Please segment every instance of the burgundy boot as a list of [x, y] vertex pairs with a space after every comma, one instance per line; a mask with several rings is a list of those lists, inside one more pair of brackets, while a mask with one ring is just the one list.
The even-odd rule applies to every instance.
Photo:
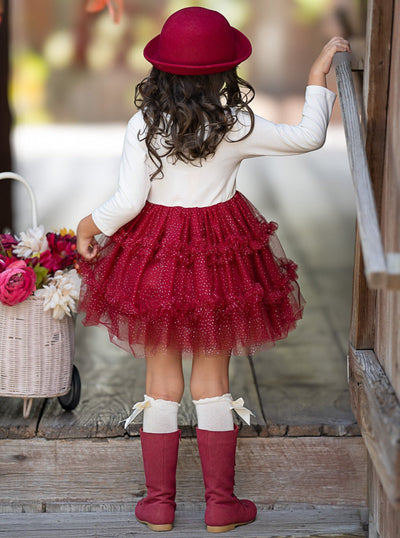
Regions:
[[206, 504], [205, 519], [208, 533], [220, 533], [231, 530], [238, 526], [252, 522], [256, 517], [257, 510], [255, 504], [248, 500], [240, 500], [233, 494], [234, 484], [234, 476], [235, 456], [238, 428], [236, 425], [234, 430], [219, 432], [197, 429], [197, 438], [204, 479]]
[[141, 428], [140, 432], [147, 491], [147, 496], [136, 504], [135, 515], [139, 522], [147, 524], [152, 531], [168, 531], [172, 529], [173, 525], [176, 505], [175, 501], [176, 487], [176, 471], [179, 443], [181, 431], [165, 434], [145, 433]]

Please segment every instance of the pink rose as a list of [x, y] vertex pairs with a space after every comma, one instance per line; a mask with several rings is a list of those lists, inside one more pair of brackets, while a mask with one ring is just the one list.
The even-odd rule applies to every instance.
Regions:
[[34, 270], [26, 265], [25, 261], [20, 260], [10, 264], [5, 270], [0, 273], [0, 302], [6, 305], [11, 306], [24, 301], [35, 289], [36, 277]]

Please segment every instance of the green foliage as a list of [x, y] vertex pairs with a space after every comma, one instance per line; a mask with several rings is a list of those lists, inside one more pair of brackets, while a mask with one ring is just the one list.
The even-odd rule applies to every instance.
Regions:
[[36, 275], [36, 289], [40, 288], [44, 282], [48, 274], [48, 269], [42, 266], [38, 265], [36, 265], [33, 269]]

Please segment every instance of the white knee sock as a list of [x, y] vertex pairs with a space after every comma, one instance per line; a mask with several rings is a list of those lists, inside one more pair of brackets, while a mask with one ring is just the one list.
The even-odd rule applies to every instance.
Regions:
[[149, 433], [172, 433], [178, 431], [177, 420], [177, 415], [180, 404], [176, 402], [157, 399], [144, 395], [144, 402], [138, 402], [132, 407], [133, 411], [130, 416], [123, 420], [125, 429], [143, 410], [143, 431]]
[[194, 400], [192, 401], [195, 405], [198, 419], [198, 428], [201, 429], [211, 431], [230, 431], [234, 429], [232, 412], [231, 407], [232, 397], [230, 393], [227, 393], [221, 396]]
[[160, 399], [154, 399], [146, 395], [145, 396], [145, 402], [149, 402], [144, 409], [143, 420], [143, 431], [149, 433], [172, 433], [178, 431], [177, 418], [178, 411], [180, 404], [173, 401], [168, 401]]

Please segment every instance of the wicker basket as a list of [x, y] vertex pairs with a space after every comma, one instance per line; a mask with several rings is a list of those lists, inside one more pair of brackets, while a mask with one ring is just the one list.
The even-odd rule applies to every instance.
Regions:
[[[45, 398], [65, 395], [70, 391], [74, 351], [74, 323], [72, 318], [67, 316], [60, 320], [53, 319], [52, 311], [45, 312], [43, 308], [44, 299], [32, 295], [22, 302], [13, 306], [7, 306], [0, 303], [0, 396], [23, 397], [24, 401], [23, 415], [26, 419], [29, 415], [33, 398], [41, 397]], [[16, 174], [7, 174], [11, 178], [21, 180]], [[35, 226], [36, 212], [34, 207], [33, 213]], [[1, 179], [6, 175], [0, 174]]]
[[74, 329], [73, 320], [68, 317], [61, 320], [53, 319], [51, 311], [43, 311], [43, 299], [32, 296], [23, 302], [13, 306], [7, 306], [0, 303], [0, 395], [28, 398], [39, 397], [53, 397], [65, 394], [70, 390], [72, 368], [74, 352]]

